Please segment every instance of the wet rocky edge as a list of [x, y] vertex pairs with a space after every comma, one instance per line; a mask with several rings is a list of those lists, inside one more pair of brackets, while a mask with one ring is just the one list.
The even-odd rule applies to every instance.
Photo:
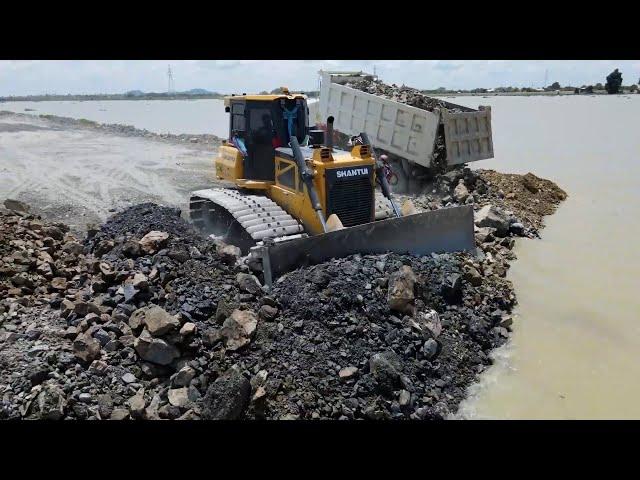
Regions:
[[34, 117], [46, 120], [54, 126], [65, 128], [74, 128], [92, 130], [110, 134], [132, 137], [140, 137], [152, 140], [175, 144], [177, 143], [182, 144], [187, 143], [194, 146], [217, 146], [221, 144], [222, 138], [209, 134], [176, 134], [164, 133], [160, 134], [149, 131], [145, 129], [139, 129], [129, 125], [100, 123], [85, 119], [76, 119], [68, 117], [44, 114], [36, 116], [28, 114], [18, 113], [6, 111], [0, 111], [0, 119], [3, 117], [9, 117], [29, 119]]
[[453, 169], [444, 174], [437, 175], [426, 187], [427, 192], [419, 195], [395, 194], [395, 199], [400, 204], [410, 199], [417, 211], [427, 211], [463, 205], [473, 205], [477, 220], [479, 216], [485, 219], [476, 222], [476, 235], [490, 234], [490, 239], [497, 230], [501, 234], [508, 230], [517, 235], [532, 238], [538, 238], [544, 225], [544, 217], [553, 214], [561, 203], [567, 198], [567, 193], [552, 181], [538, 177], [530, 172], [524, 175], [503, 173], [492, 170], [473, 170], [467, 167]]
[[[522, 223], [502, 205], [475, 206], [478, 255], [450, 254], [415, 257], [407, 255], [358, 255], [296, 270], [279, 278], [269, 293], [242, 262], [238, 248], [206, 238], [180, 217], [180, 210], [151, 204], [137, 205], [117, 214], [79, 240], [62, 224], [45, 222], [19, 202], [8, 200], [0, 211], [0, 419], [438, 419], [455, 413], [469, 386], [491, 362], [489, 353], [508, 339], [516, 296], [506, 276], [516, 236], [534, 236], [535, 224]], [[462, 169], [462, 181], [450, 186], [449, 195], [462, 201], [460, 184], [472, 195], [481, 183], [480, 175]], [[476, 192], [479, 199], [493, 198]], [[487, 181], [488, 192], [496, 187]]]

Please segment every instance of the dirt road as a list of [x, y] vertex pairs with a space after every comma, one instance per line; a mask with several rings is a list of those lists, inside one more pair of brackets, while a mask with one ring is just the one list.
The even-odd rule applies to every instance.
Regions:
[[210, 186], [215, 183], [212, 165], [216, 147], [196, 145], [170, 144], [150, 139], [110, 134], [71, 126], [62, 126], [45, 119], [20, 116], [3, 116], [0, 120], [0, 199], [13, 198], [25, 201], [46, 218], [67, 222], [75, 231], [82, 232], [87, 224], [104, 221], [112, 211], [122, 209], [129, 205], [148, 201], [180, 207], [186, 212], [189, 190]]

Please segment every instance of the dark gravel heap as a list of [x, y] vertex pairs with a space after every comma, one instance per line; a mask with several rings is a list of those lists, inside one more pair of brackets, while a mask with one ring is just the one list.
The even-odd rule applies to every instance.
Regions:
[[[294, 271], [280, 278], [269, 295], [240, 259], [236, 248], [205, 238], [180, 216], [180, 210], [151, 204], [138, 205], [114, 215], [98, 230], [90, 230], [82, 245], [61, 232], [65, 229], [11, 210], [2, 217], [4, 236], [0, 253], [3, 271], [11, 273], [0, 292], [0, 418], [137, 419], [234, 419], [243, 418], [358, 419], [434, 419], [455, 413], [469, 386], [490, 362], [489, 351], [507, 340], [515, 296], [507, 275], [515, 236], [535, 236], [535, 225], [523, 225], [508, 211], [483, 202], [496, 194], [494, 184], [466, 168], [437, 178], [437, 193], [415, 199], [417, 206], [430, 210], [453, 204], [473, 204], [476, 211], [478, 257], [456, 254], [416, 257], [400, 255], [353, 256]], [[40, 240], [41, 232], [55, 233], [61, 241]], [[25, 274], [39, 287], [24, 287]], [[59, 275], [54, 287], [45, 277]], [[547, 184], [537, 183], [543, 199]], [[14, 269], [28, 270], [14, 279]], [[12, 248], [25, 254], [12, 255]], [[42, 264], [49, 262], [52, 274]]]
[[84, 242], [92, 253], [100, 241], [115, 241], [124, 236], [141, 238], [148, 232], [153, 230], [170, 232], [180, 238], [185, 236], [189, 237], [187, 242], [194, 243], [205, 239], [201, 234], [194, 230], [192, 226], [181, 218], [181, 209], [169, 207], [161, 207], [152, 203], [144, 203], [127, 208], [125, 211], [117, 213], [110, 217], [99, 229], [89, 233], [88, 237]]
[[[376, 419], [395, 418], [430, 419], [444, 417], [455, 410], [465, 395], [466, 388], [490, 362], [487, 352], [507, 340], [508, 315], [516, 299], [509, 282], [495, 275], [475, 287], [465, 279], [463, 265], [474, 263], [465, 255], [436, 255], [420, 258], [391, 254], [378, 256], [355, 256], [295, 271], [281, 278], [274, 288], [273, 296], [282, 310], [279, 318], [272, 322], [259, 322], [255, 344], [246, 352], [231, 355], [225, 360], [229, 364], [236, 362], [249, 372], [267, 371], [269, 382], [266, 405], [251, 405], [250, 416], [271, 418], [304, 418]], [[387, 299], [389, 277], [404, 265], [409, 265], [418, 278], [416, 286], [416, 315], [402, 314], [390, 308]], [[420, 328], [421, 315], [436, 310], [443, 330]], [[395, 365], [387, 371], [371, 370], [376, 355], [388, 356]], [[452, 281], [456, 287], [445, 290]]]
[[[0, 312], [0, 365], [12, 365], [0, 373], [0, 394], [3, 401], [0, 418], [94, 419], [103, 418], [198, 418], [197, 409], [186, 408], [186, 403], [193, 404], [206, 391], [210, 360], [201, 344], [202, 335], [207, 331], [207, 320], [215, 315], [218, 300], [228, 298], [232, 300], [240, 293], [234, 275], [242, 269], [217, 254], [217, 244], [205, 238], [180, 217], [180, 210], [144, 203], [112, 217], [99, 231], [91, 231], [85, 242], [84, 253], [73, 257], [78, 270], [68, 272], [65, 283], [45, 296], [51, 308], [26, 308], [19, 304], [30, 297], [9, 298]], [[136, 344], [144, 335], [133, 314], [153, 305], [161, 306], [161, 320], [169, 325], [171, 331], [152, 334], [156, 350], [151, 353]], [[169, 237], [151, 253], [140, 247], [145, 234], [160, 228]], [[171, 380], [171, 375], [183, 370], [183, 377]], [[48, 224], [41, 222], [43, 230], [49, 228]]]

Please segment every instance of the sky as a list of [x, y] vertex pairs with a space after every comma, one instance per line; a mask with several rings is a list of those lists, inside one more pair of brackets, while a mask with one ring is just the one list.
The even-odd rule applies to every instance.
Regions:
[[0, 96], [45, 94], [68, 94], [123, 93], [130, 90], [140, 90], [148, 92], [167, 91], [167, 67], [171, 65], [176, 91], [198, 88], [224, 93], [254, 93], [286, 85], [293, 90], [317, 90], [319, 70], [361, 70], [376, 74], [387, 83], [405, 84], [419, 89], [432, 89], [443, 87], [454, 89], [488, 88], [504, 86], [525, 87], [543, 87], [547, 71], [547, 85], [557, 81], [563, 86], [605, 83], [605, 77], [617, 67], [622, 72], [624, 85], [636, 84], [640, 77], [640, 60], [567, 61], [497, 60], [348, 60], [333, 61], [277, 60], [96, 60], [35, 60], [25, 61], [0, 61]]

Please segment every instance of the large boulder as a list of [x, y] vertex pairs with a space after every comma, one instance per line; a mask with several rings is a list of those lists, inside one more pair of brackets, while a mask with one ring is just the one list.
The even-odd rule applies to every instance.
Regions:
[[234, 245], [230, 245], [220, 241], [216, 241], [216, 251], [221, 258], [224, 263], [231, 265], [235, 264], [238, 259], [243, 255], [240, 248]]
[[139, 309], [133, 312], [130, 317], [128, 323], [131, 328], [136, 330], [144, 326], [150, 334], [155, 337], [164, 335], [172, 331], [180, 328], [180, 321], [176, 316], [169, 314], [166, 310], [156, 305], [151, 305]]
[[234, 309], [233, 304], [224, 299], [220, 299], [217, 305], [215, 314], [214, 318], [216, 323], [221, 324], [225, 321], [224, 320], [230, 316]]
[[28, 205], [23, 202], [17, 200], [11, 199], [5, 199], [4, 204], [5, 208], [18, 212], [27, 213], [31, 210], [30, 209], [29, 205]]
[[242, 273], [238, 273], [236, 277], [236, 281], [242, 291], [255, 295], [261, 292], [262, 288], [260, 283], [256, 276], [250, 274]]
[[95, 313], [93, 314], [99, 315], [102, 313], [99, 308], [95, 303], [91, 302], [77, 301], [74, 305], [74, 313], [79, 317], [83, 317], [90, 313]]
[[375, 380], [378, 387], [381, 392], [388, 395], [399, 385], [400, 381], [401, 364], [398, 355], [391, 350], [375, 354], [369, 359], [369, 366], [370, 372]]
[[418, 325], [420, 326], [421, 330], [426, 332], [434, 338], [436, 338], [441, 334], [442, 330], [442, 324], [440, 318], [438, 314], [435, 310], [431, 309], [427, 311], [419, 312], [416, 317]]
[[488, 227], [482, 227], [475, 233], [475, 237], [478, 244], [481, 244], [493, 241], [494, 239], [493, 233], [495, 229]]
[[459, 203], [464, 203], [469, 196], [469, 192], [465, 184], [463, 179], [460, 179], [457, 186], [455, 188], [453, 194], [454, 199]]
[[175, 329], [180, 329], [180, 322], [177, 317], [170, 314], [162, 308], [154, 305], [146, 310], [144, 316], [144, 323], [149, 333], [153, 336], [161, 336]]
[[491, 205], [486, 205], [479, 210], [475, 215], [475, 225], [479, 227], [490, 227], [496, 229], [495, 234], [501, 237], [508, 235], [510, 224], [510, 218], [501, 208]]
[[232, 367], [210, 385], [203, 399], [203, 405], [202, 418], [209, 420], [234, 420], [238, 419], [249, 405], [251, 390], [251, 386], [249, 380], [243, 376], [239, 368], [235, 366]]
[[185, 387], [180, 388], [170, 389], [167, 394], [169, 402], [172, 406], [180, 407], [184, 407], [188, 405], [190, 401], [188, 397], [188, 389]]
[[464, 271], [463, 278], [473, 286], [476, 287], [481, 285], [483, 281], [483, 278], [479, 271], [472, 265], [464, 265]]
[[458, 274], [452, 274], [445, 277], [442, 282], [441, 287], [441, 294], [445, 301], [449, 304], [459, 304], [462, 300], [462, 277]]
[[168, 238], [169, 234], [165, 232], [157, 231], [150, 231], [140, 240], [139, 245], [144, 252], [148, 254], [154, 253], [162, 247]]
[[424, 343], [422, 350], [424, 355], [427, 360], [432, 360], [437, 356], [438, 352], [438, 342], [431, 338]]
[[67, 286], [67, 282], [66, 278], [62, 277], [54, 277], [50, 282], [50, 287], [55, 290], [66, 290]]
[[236, 350], [248, 344], [257, 326], [257, 318], [255, 313], [251, 310], [240, 310], [236, 309], [232, 313], [224, 322], [220, 333], [224, 339], [227, 350]]
[[46, 420], [60, 420], [65, 416], [67, 405], [67, 400], [64, 391], [58, 385], [52, 384], [45, 384], [34, 388], [42, 388], [31, 405], [31, 411], [37, 419]]
[[73, 343], [73, 351], [76, 357], [83, 361], [83, 362], [90, 363], [100, 357], [100, 343], [89, 335], [82, 334], [77, 337]]
[[260, 318], [266, 321], [274, 321], [278, 314], [278, 308], [270, 305], [264, 304], [266, 305], [262, 305], [258, 313]]
[[131, 239], [124, 243], [122, 248], [122, 252], [126, 257], [134, 259], [139, 257], [142, 253], [142, 249], [140, 243], [135, 239]]
[[175, 374], [171, 378], [171, 385], [175, 388], [188, 387], [191, 381], [195, 378], [197, 374], [196, 370], [192, 367], [187, 365], [182, 368]]
[[531, 173], [528, 173], [522, 177], [522, 183], [525, 188], [529, 191], [534, 194], [538, 193], [539, 189], [538, 183], [540, 179]]
[[458, 169], [454, 169], [438, 177], [439, 183], [444, 184], [451, 186], [455, 185], [458, 181], [464, 174], [462, 170]]
[[404, 313], [409, 313], [413, 311], [414, 289], [416, 279], [415, 275], [410, 266], [404, 265], [401, 269], [391, 274], [388, 284], [388, 292], [387, 296], [388, 304], [391, 309]]
[[137, 393], [126, 401], [126, 404], [129, 408], [132, 417], [139, 418], [143, 415], [146, 403], [144, 396], [145, 391], [144, 388], [140, 388]]
[[145, 329], [144, 329], [140, 336], [135, 340], [134, 347], [139, 356], [143, 359], [149, 362], [160, 365], [169, 365], [174, 360], [180, 356], [180, 353], [176, 347], [161, 339], [155, 338]]

